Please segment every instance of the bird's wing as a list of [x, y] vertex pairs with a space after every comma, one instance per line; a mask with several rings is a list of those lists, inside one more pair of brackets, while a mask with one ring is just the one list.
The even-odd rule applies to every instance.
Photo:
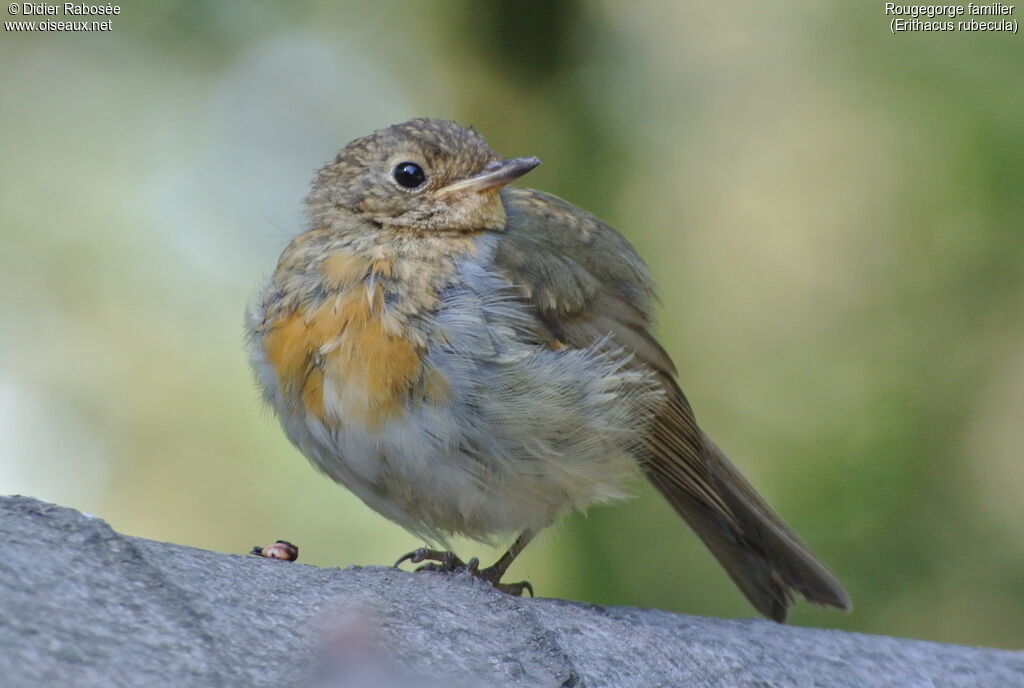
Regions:
[[550, 336], [569, 347], [583, 349], [604, 341], [609, 349], [621, 348], [632, 354], [636, 363], [654, 371], [670, 399], [654, 423], [649, 441], [653, 449], [651, 458], [674, 482], [726, 514], [729, 508], [707, 487], [711, 477], [699, 457], [701, 450], [701, 437], [688, 404], [673, 380], [676, 370], [668, 354], [649, 332], [652, 322], [651, 306], [656, 297], [648, 268], [629, 243], [615, 229], [585, 211], [557, 197], [531, 189], [510, 188], [502, 191], [509, 222], [495, 253], [495, 264], [529, 302]]
[[571, 348], [585, 348], [606, 340], [608, 348], [622, 348], [633, 355], [635, 364], [645, 366], [655, 374], [667, 396], [650, 429], [641, 463], [649, 479], [702, 539], [754, 606], [767, 616], [783, 621], [794, 589], [813, 602], [848, 608], [850, 603], [840, 585], [699, 428], [690, 405], [675, 380], [675, 364], [649, 331], [652, 324], [653, 283], [647, 268], [630, 244], [610, 226], [562, 199], [534, 190], [509, 188], [502, 192], [509, 221], [495, 252], [495, 264], [532, 307], [550, 335]]

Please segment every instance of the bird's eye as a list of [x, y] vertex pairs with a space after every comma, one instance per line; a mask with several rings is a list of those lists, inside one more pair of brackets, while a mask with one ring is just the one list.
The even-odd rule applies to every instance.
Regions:
[[406, 188], [413, 189], [422, 185], [426, 179], [426, 174], [418, 164], [410, 162], [403, 162], [396, 165], [393, 171], [393, 176], [397, 183]]

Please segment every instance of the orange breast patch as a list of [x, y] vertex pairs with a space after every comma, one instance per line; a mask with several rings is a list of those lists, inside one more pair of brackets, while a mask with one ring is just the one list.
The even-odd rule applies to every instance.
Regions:
[[[264, 349], [286, 397], [302, 404], [307, 411], [329, 427], [335, 427], [345, 420], [360, 421], [370, 428], [379, 428], [385, 421], [402, 415], [404, 401], [421, 375], [421, 359], [415, 348], [407, 341], [386, 331], [381, 318], [383, 296], [378, 285], [368, 292], [361, 279], [371, 267], [368, 261], [337, 253], [325, 260], [322, 268], [325, 284], [342, 290], [330, 294], [321, 303], [299, 308], [270, 323], [263, 341]], [[389, 267], [373, 265], [372, 270], [383, 274]]]

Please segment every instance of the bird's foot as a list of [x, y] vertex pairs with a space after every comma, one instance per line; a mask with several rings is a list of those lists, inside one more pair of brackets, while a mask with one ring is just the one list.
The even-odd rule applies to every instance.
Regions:
[[516, 583], [492, 583], [493, 587], [501, 592], [514, 596], [519, 597], [523, 596], [524, 592], [529, 592], [530, 597], [535, 597], [532, 585], [529, 581], [521, 581]]
[[416, 564], [423, 562], [431, 562], [417, 568], [416, 571], [429, 571], [445, 573], [466, 572], [472, 576], [486, 581], [499, 591], [515, 596], [522, 596], [524, 592], [528, 592], [532, 598], [534, 594], [532, 585], [527, 581], [515, 583], [501, 583], [500, 581], [505, 569], [494, 566], [480, 570], [479, 561], [475, 556], [465, 563], [452, 552], [420, 548], [401, 557], [395, 564], [395, 568], [406, 561]]
[[505, 571], [505, 567], [492, 566], [482, 570], [479, 569], [479, 560], [475, 557], [470, 560], [467, 566], [467, 570], [471, 575], [489, 582], [496, 589], [507, 594], [515, 596], [522, 596], [524, 592], [529, 592], [530, 596], [534, 596], [532, 584], [527, 581], [523, 581], [516, 583], [501, 583], [500, 580]]
[[414, 564], [425, 562], [431, 562], [417, 568], [416, 571], [431, 571], [449, 573], [465, 569], [467, 565], [452, 552], [420, 548], [404, 555], [396, 561], [393, 568], [398, 568], [402, 563], [408, 561]]

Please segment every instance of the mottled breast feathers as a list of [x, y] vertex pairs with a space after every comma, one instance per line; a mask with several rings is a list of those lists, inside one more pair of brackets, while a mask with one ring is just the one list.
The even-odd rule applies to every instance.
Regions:
[[[281, 314], [269, 314], [264, 345], [268, 359], [275, 370], [286, 398], [301, 399], [306, 411], [324, 423], [329, 414], [339, 423], [352, 416], [373, 428], [400, 413], [407, 391], [421, 374], [420, 355], [407, 340], [387, 331], [382, 316], [383, 297], [380, 287], [374, 283], [364, 287], [366, 278], [390, 272], [388, 261], [373, 262], [351, 253], [339, 250], [327, 254], [320, 265], [325, 294], [321, 302], [314, 306], [300, 305]], [[344, 388], [326, 384], [325, 380], [346, 380]]]

